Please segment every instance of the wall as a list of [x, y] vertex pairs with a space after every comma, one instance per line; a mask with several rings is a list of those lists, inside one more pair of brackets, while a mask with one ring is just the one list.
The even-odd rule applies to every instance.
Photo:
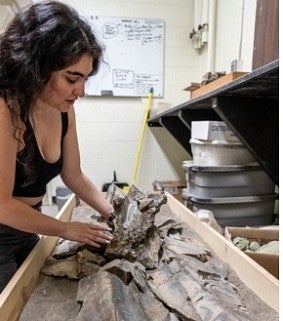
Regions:
[[[214, 69], [209, 68], [208, 45], [204, 46], [199, 52], [199, 66], [200, 76], [209, 71], [227, 71], [231, 70], [231, 62], [235, 59], [240, 59], [243, 61], [242, 70], [248, 72], [252, 70], [254, 32], [257, 0], [209, 0], [208, 3], [215, 2], [216, 6], [215, 25], [215, 47], [213, 63], [214, 65]], [[241, 28], [242, 30], [242, 39], [241, 36]]]
[[[252, 71], [253, 44], [256, 9], [256, 0], [218, 0], [216, 40], [216, 51], [215, 70], [220, 71], [229, 70], [231, 61], [240, 58], [243, 60], [243, 66], [242, 70], [247, 71]], [[242, 48], [240, 51], [240, 35], [242, 15], [242, 9], [244, 6], [242, 42]]]
[[0, 32], [1, 34], [5, 27], [9, 22], [17, 11], [18, 9], [23, 8], [31, 4], [32, 2], [32, 0], [4, 0], [0, 1]]
[[[82, 166], [85, 173], [101, 188], [103, 183], [112, 181], [114, 169], [116, 171], [118, 180], [130, 183], [135, 163], [136, 155], [147, 98], [85, 97], [76, 103], [77, 127], [81, 154]], [[164, 97], [159, 99], [154, 98], [152, 108], [153, 112], [162, 108], [179, 104], [188, 99], [188, 93], [183, 90], [189, 82], [199, 77], [199, 68], [196, 64], [198, 53], [193, 50], [189, 35], [192, 25], [191, 15], [193, 11], [193, 1], [181, 0], [176, 1], [168, 0], [160, 0], [126, 1], [122, 0], [110, 1], [80, 1], [70, 0], [65, 2], [71, 4], [82, 14], [91, 14], [127, 17], [160, 18], [165, 20], [165, 40]], [[141, 189], [152, 190], [152, 183], [155, 179], [162, 180], [185, 180], [182, 168], [182, 161], [190, 158], [189, 154], [177, 143], [165, 129], [161, 128], [152, 129], [146, 128], [142, 157], [136, 183]], [[54, 179], [53, 186], [58, 185], [58, 179]]]
[[[77, 126], [79, 143], [81, 152], [81, 162], [84, 172], [101, 188], [103, 183], [112, 181], [114, 169], [119, 181], [130, 182], [134, 168], [135, 160], [147, 98], [86, 97], [79, 100], [76, 104]], [[193, 82], [199, 82], [202, 76], [207, 70], [207, 45], [200, 51], [193, 49], [193, 45], [189, 35], [193, 28], [193, 0], [77, 0], [63, 0], [73, 6], [82, 14], [111, 15], [125, 17], [158, 18], [165, 20], [165, 36], [164, 97], [153, 100], [152, 112], [161, 111], [167, 108], [175, 106], [189, 99], [188, 92], [182, 90]], [[185, 180], [181, 162], [191, 157], [186, 152], [164, 128], [146, 128], [145, 140], [139, 172], [136, 183], [139, 187], [145, 190], [151, 190], [153, 180]], [[216, 70], [229, 70], [231, 60], [238, 58], [238, 44], [242, 1], [236, 0], [217, 0], [217, 7], [215, 65]], [[245, 5], [245, 16], [243, 44], [243, 55], [246, 71], [251, 70], [251, 66], [253, 30], [256, 0], [248, 0]], [[54, 196], [56, 186], [62, 183], [57, 177], [51, 184], [51, 191]], [[0, 17], [2, 8], [0, 6]]]
[[8, 6], [4, 6], [0, 7], [0, 13], [1, 11], [0, 18], [0, 29], [1, 33], [3, 28], [4, 30], [4, 27], [10, 20], [13, 16], [14, 13], [13, 13], [12, 9]]

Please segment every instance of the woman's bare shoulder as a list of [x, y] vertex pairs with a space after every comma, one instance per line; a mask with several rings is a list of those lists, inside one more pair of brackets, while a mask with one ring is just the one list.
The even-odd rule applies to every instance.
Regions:
[[5, 98], [0, 97], [0, 106], [1, 110], [8, 107], [7, 106], [7, 105], [4, 99]]
[[11, 121], [11, 113], [5, 101], [1, 96], [0, 99], [0, 122], [4, 121], [8, 122], [6, 121]]
[[0, 131], [4, 132], [3, 131], [7, 133], [10, 132], [14, 132], [15, 126], [15, 120], [13, 120], [11, 111], [10, 110], [7, 104], [4, 99], [0, 97], [0, 126], [2, 130]]

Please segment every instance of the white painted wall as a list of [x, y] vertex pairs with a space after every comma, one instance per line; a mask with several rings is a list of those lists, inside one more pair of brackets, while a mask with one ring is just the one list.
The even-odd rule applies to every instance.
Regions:
[[[257, 0], [209, 0], [208, 4], [215, 1], [217, 9], [216, 10], [216, 29], [214, 70], [210, 69], [207, 62], [208, 60], [207, 53], [208, 55], [207, 45], [202, 48], [199, 52], [199, 82], [202, 75], [209, 71], [230, 71], [231, 63], [234, 59], [243, 59], [243, 66], [242, 70], [248, 72], [252, 70], [252, 64], [255, 20], [256, 12], [256, 6]], [[240, 51], [241, 28], [242, 28], [242, 45]], [[243, 18], [242, 15], [242, 7], [243, 9]], [[195, 0], [198, 1], [205, 1], [203, 0]], [[242, 27], [241, 26], [242, 21], [243, 23]]]
[[[114, 169], [116, 171], [118, 180], [130, 183], [133, 174], [137, 151], [147, 99], [145, 98], [87, 97], [80, 100], [76, 105], [77, 124], [83, 171], [100, 187], [106, 182], [112, 181]], [[82, 14], [110, 15], [126, 17], [157, 18], [165, 20], [165, 49], [164, 88], [165, 96], [161, 99], [154, 98], [152, 108], [155, 112], [162, 104], [168, 108], [188, 100], [188, 93], [182, 90], [192, 81], [198, 77], [199, 73], [197, 62], [198, 53], [192, 49], [192, 44], [189, 38], [189, 33], [192, 28], [192, 22], [193, 2], [185, 0], [139, 0], [127, 1], [123, 0], [109, 1], [102, 0], [82, 1], [69, 0], [64, 2], [71, 4]], [[182, 161], [191, 157], [168, 132], [162, 128], [151, 129], [147, 127], [146, 130], [141, 161], [136, 183], [141, 188], [145, 190], [151, 190], [153, 180], [185, 180], [184, 173], [182, 169]]]
[[[256, 7], [256, 0], [218, 0], [217, 24], [216, 37], [216, 52], [215, 71], [225, 71], [230, 70], [230, 65], [232, 60], [240, 58], [243, 60], [243, 71], [251, 71], [252, 67], [253, 44]], [[241, 54], [239, 51], [241, 34], [240, 36], [242, 14], [242, 7], [244, 7], [242, 43], [242, 47]]]
[[2, 31], [6, 25], [12, 18], [14, 13], [10, 7], [11, 6], [4, 6], [0, 7], [0, 29], [1, 33]]
[[5, 27], [13, 17], [16, 12], [21, 8], [23, 8], [31, 4], [33, 0], [0, 0], [0, 32], [1, 34]]
[[[85, 172], [100, 189], [104, 183], [112, 181], [114, 169], [119, 181], [127, 182], [131, 181], [146, 103], [146, 98], [87, 97], [86, 97], [79, 100], [76, 104], [77, 125], [82, 167]], [[205, 47], [200, 51], [195, 50], [189, 36], [193, 28], [193, 0], [61, 0], [76, 8], [82, 14], [108, 15], [144, 18], [156, 18], [165, 20], [165, 46], [164, 89], [165, 94], [163, 98], [153, 98], [153, 111], [175, 106], [188, 100], [190, 95], [184, 89], [192, 82], [200, 82], [202, 75], [207, 72], [207, 48]], [[174, 138], [163, 128], [146, 128], [146, 132], [139, 174], [136, 183], [141, 189], [151, 190], [153, 180], [185, 180], [182, 168], [182, 162], [191, 158]], [[229, 70], [231, 61], [238, 57], [238, 43], [239, 37], [242, 0], [217, 0], [216, 47], [215, 70], [220, 71]], [[246, 71], [251, 71], [256, 0], [245, 0], [245, 12], [242, 57]], [[51, 190], [54, 196], [56, 186], [61, 184], [60, 178], [53, 179]], [[3, 7], [0, 6], [0, 17], [2, 17]]]

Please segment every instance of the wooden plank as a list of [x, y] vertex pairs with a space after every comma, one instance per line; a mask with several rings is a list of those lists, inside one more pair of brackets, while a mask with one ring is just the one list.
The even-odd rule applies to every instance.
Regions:
[[190, 91], [190, 99], [192, 99], [208, 93], [242, 76], [246, 74], [246, 72], [240, 72], [234, 71], [236, 72], [231, 72], [197, 89], [193, 90], [191, 90], [191, 89], [195, 88], [190, 86], [184, 89], [185, 90]]
[[168, 204], [172, 212], [182, 221], [187, 224], [197, 232], [203, 240], [219, 258], [221, 260], [229, 265], [236, 273], [242, 282], [248, 287], [261, 299], [272, 308], [278, 312], [279, 312], [279, 280], [276, 278], [251, 258], [237, 248], [223, 236], [217, 232], [210, 226], [207, 223], [199, 221], [187, 207], [179, 202], [170, 194], [166, 193], [168, 198]]
[[[38, 280], [40, 270], [46, 259], [53, 250], [59, 237], [51, 237], [43, 236], [31, 252], [0, 295], [0, 321], [17, 321], [22, 309], [29, 297]], [[69, 220], [73, 209], [76, 204], [75, 196], [71, 194], [71, 196], [61, 209], [56, 218], [65, 221]]]

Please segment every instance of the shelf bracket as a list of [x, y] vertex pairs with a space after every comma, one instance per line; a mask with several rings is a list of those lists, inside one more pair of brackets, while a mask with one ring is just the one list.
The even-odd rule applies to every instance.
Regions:
[[279, 99], [272, 97], [231, 96], [220, 96], [213, 99], [213, 108], [230, 127], [231, 129], [251, 152], [276, 184], [279, 185]]
[[190, 129], [186, 126], [178, 116], [165, 116], [160, 118], [160, 122], [163, 127], [167, 129], [170, 133], [182, 146], [191, 156], [191, 148], [190, 141], [191, 133]]

